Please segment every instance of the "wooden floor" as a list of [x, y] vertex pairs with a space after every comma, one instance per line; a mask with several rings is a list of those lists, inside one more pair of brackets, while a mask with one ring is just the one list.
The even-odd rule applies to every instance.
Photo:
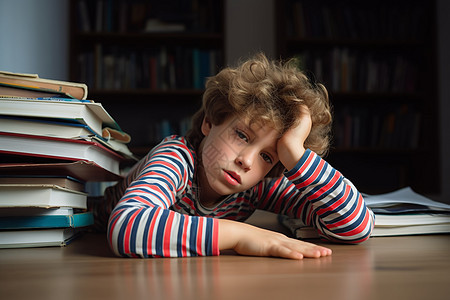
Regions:
[[274, 258], [244, 257], [225, 252], [219, 257], [180, 258], [172, 259], [128, 259], [114, 257], [107, 246], [105, 236], [96, 234], [86, 234], [65, 248], [0, 249], [0, 299], [9, 299], [181, 299], [270, 299], [274, 300], [295, 299], [343, 299], [347, 300], [386, 299], [450, 299], [450, 235], [374, 238], [358, 246], [325, 244], [333, 249], [333, 256], [324, 258], [296, 261]]

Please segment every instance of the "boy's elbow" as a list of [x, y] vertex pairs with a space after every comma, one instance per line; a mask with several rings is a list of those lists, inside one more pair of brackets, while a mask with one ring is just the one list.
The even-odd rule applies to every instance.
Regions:
[[361, 226], [354, 229], [348, 232], [344, 232], [339, 234], [332, 234], [330, 239], [334, 241], [339, 243], [352, 244], [360, 244], [368, 240], [370, 237], [373, 231], [373, 223], [371, 222], [367, 224], [365, 225], [367, 226]]
[[371, 232], [367, 232], [369, 233], [365, 233], [354, 235], [349, 236], [347, 235], [328, 235], [324, 236], [324, 238], [332, 242], [340, 244], [350, 244], [357, 245], [362, 243], [366, 241], [370, 238]]
[[374, 224], [374, 220], [373, 216], [369, 211], [361, 221], [352, 224], [348, 224], [345, 226], [338, 229], [330, 229], [324, 231], [324, 237], [334, 242], [348, 244], [360, 244], [368, 240], [373, 232]]

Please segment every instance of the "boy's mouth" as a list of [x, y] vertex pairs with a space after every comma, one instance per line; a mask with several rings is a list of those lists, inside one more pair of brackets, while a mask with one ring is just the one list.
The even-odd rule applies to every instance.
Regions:
[[231, 184], [234, 185], [241, 184], [241, 180], [240, 176], [236, 173], [232, 171], [226, 170], [224, 170], [226, 180]]

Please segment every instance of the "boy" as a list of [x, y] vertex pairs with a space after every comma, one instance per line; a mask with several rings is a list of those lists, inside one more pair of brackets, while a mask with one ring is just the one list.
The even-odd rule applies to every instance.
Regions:
[[202, 107], [194, 117], [192, 129], [186, 137], [170, 136], [157, 146], [132, 169], [125, 179], [105, 192], [106, 200], [102, 215], [107, 216], [114, 205], [108, 224], [108, 238], [111, 248], [117, 255], [135, 257], [176, 257], [206, 255], [219, 255], [220, 250], [231, 249], [242, 255], [273, 256], [297, 259], [332, 255], [330, 249], [287, 237], [278, 233], [262, 229], [243, 223], [257, 208], [301, 219], [308, 226], [314, 226], [322, 237], [335, 241], [357, 243], [368, 239], [373, 228], [373, 215], [365, 206], [363, 198], [350, 181], [319, 157], [328, 151], [331, 116], [327, 90], [321, 85], [315, 85], [291, 63], [271, 62], [261, 53], [236, 68], [227, 68], [207, 80]]

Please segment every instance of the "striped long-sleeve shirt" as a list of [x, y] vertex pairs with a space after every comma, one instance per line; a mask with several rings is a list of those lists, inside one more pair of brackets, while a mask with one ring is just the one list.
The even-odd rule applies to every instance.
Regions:
[[197, 161], [196, 152], [183, 137], [170, 136], [157, 146], [133, 168], [124, 180], [106, 191], [105, 196], [112, 204], [117, 203], [110, 216], [107, 231], [110, 246], [117, 255], [136, 257], [173, 257], [207, 255], [219, 255], [218, 244], [218, 217], [241, 221], [247, 219], [256, 209], [260, 209], [301, 219], [305, 226], [314, 226], [321, 236], [331, 240], [352, 243], [358, 243], [368, 239], [373, 228], [373, 215], [366, 207], [362, 196], [349, 180], [312, 151], [307, 150], [295, 167], [279, 178], [266, 178], [252, 188], [242, 192], [228, 196], [212, 208], [202, 206], [198, 198], [195, 168]]

